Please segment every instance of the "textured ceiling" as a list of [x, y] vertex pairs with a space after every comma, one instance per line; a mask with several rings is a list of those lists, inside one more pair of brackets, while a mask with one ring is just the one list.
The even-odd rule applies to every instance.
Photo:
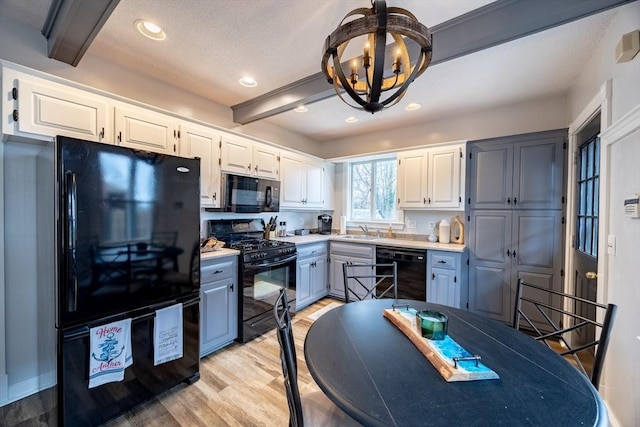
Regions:
[[[164, 81], [227, 106], [235, 105], [318, 72], [322, 45], [327, 35], [332, 32], [347, 12], [358, 7], [369, 7], [369, 0], [120, 0], [119, 4], [92, 44], [87, 52]], [[360, 112], [345, 105], [336, 97], [313, 103], [307, 113], [286, 112], [263, 120], [321, 141], [419, 122], [454, 116], [463, 112], [518, 102], [550, 95], [566, 93], [616, 10], [602, 13], [431, 67], [411, 85], [407, 94], [399, 105], [374, 115]], [[404, 7], [415, 14], [420, 22], [431, 27], [489, 3], [485, 0], [387, 0], [388, 6]], [[1, 12], [26, 25], [41, 29], [51, 0], [0, 0]], [[150, 19], [165, 28], [168, 38], [163, 42], [154, 42], [136, 33], [133, 22], [137, 19]], [[258, 81], [258, 87], [246, 88], [238, 85], [241, 75], [250, 75]], [[424, 107], [410, 113], [402, 107], [411, 102], [420, 102]], [[343, 122], [347, 116], [358, 116], [359, 123], [351, 124]]]

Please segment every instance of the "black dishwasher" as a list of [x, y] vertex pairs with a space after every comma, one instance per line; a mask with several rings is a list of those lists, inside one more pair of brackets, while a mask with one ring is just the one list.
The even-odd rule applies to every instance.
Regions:
[[[426, 250], [410, 249], [380, 246], [376, 247], [376, 263], [381, 264], [397, 262], [397, 276], [398, 298], [426, 301]], [[390, 274], [392, 269], [379, 267], [378, 273]], [[381, 291], [387, 288], [384, 281], [378, 287]], [[390, 282], [390, 278], [385, 280]]]

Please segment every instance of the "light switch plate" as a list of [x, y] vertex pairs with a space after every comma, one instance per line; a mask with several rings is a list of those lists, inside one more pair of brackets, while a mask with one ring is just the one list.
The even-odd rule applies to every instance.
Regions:
[[607, 241], [607, 253], [610, 255], [614, 255], [615, 257], [616, 251], [616, 236], [612, 235], [609, 235]]

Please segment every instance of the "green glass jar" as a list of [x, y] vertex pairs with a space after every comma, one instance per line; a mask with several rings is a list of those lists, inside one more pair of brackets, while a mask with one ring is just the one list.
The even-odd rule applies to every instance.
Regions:
[[432, 310], [421, 310], [416, 313], [418, 323], [420, 326], [422, 337], [432, 340], [443, 340], [447, 334], [448, 319], [447, 316], [442, 313]]

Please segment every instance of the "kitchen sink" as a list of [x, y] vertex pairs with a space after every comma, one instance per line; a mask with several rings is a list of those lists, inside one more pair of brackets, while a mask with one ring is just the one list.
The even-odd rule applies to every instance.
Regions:
[[355, 235], [344, 235], [340, 237], [345, 239], [364, 240], [377, 240], [380, 238], [378, 237], [371, 236]]

